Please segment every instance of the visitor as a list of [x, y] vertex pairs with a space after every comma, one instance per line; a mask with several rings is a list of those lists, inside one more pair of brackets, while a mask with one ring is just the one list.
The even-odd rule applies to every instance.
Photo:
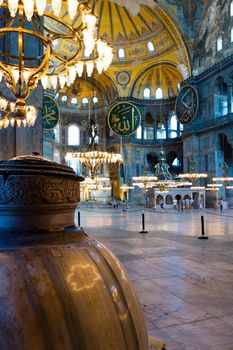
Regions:
[[123, 217], [126, 217], [128, 207], [126, 202], [123, 200], [122, 205], [122, 209]]
[[220, 208], [220, 212], [224, 211], [223, 210], [223, 200], [221, 197], [219, 203]]
[[114, 198], [112, 202], [113, 209], [116, 209], [117, 205], [116, 199]]
[[161, 199], [160, 204], [160, 211], [163, 212], [164, 208], [164, 204], [163, 199]]
[[177, 211], [177, 201], [175, 198], [173, 201], [173, 208], [176, 213]]

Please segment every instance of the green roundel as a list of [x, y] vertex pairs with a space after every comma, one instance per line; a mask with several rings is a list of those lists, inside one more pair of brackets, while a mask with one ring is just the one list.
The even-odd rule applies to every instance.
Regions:
[[49, 130], [54, 128], [57, 124], [59, 120], [60, 113], [59, 112], [59, 108], [57, 104], [53, 98], [47, 95], [44, 95], [43, 114], [43, 128]]
[[140, 125], [141, 123], [141, 114], [137, 107], [131, 103], [127, 102], [121, 102], [116, 104], [110, 109], [110, 110], [108, 114], [108, 124], [110, 129], [116, 134], [121, 136], [125, 136], [130, 135], [135, 132]]
[[198, 98], [198, 94], [196, 90], [193, 86], [189, 85], [184, 85], [180, 91], [179, 95], [177, 96], [175, 108], [177, 117], [180, 123], [184, 125], [190, 123], [194, 120], [198, 110], [198, 106], [199, 102]]

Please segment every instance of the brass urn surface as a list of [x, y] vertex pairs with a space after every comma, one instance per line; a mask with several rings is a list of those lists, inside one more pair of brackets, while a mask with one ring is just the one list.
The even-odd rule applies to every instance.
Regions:
[[0, 162], [0, 310], [0, 350], [142, 350], [148, 350], [148, 338], [141, 309], [137, 298], [125, 272], [117, 258], [99, 242], [88, 237], [86, 233], [74, 226], [74, 212], [79, 196], [79, 182], [82, 178], [76, 176], [71, 168], [56, 164], [39, 157], [22, 157], [10, 161]]

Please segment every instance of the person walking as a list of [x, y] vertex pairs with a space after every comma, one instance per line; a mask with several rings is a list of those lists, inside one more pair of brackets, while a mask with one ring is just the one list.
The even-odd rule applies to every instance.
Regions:
[[223, 200], [221, 197], [219, 203], [220, 208], [220, 212], [224, 211], [223, 210]]
[[124, 200], [122, 203], [122, 209], [123, 217], [126, 217], [128, 206], [127, 208], [127, 204]]

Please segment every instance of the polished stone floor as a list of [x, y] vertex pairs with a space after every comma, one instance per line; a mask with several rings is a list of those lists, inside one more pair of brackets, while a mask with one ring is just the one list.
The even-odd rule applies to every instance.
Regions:
[[[144, 312], [149, 334], [162, 339], [166, 342], [168, 350], [233, 350], [233, 210], [201, 212], [197, 211], [171, 212], [145, 211], [146, 227], [148, 234], [140, 234], [142, 209], [138, 208], [128, 208], [127, 217], [123, 217], [121, 211], [108, 208], [80, 206], [81, 224], [87, 233], [102, 242], [116, 254], [125, 268], [136, 290]], [[201, 215], [204, 215], [205, 231], [210, 239], [204, 240], [197, 239], [201, 234]]]

